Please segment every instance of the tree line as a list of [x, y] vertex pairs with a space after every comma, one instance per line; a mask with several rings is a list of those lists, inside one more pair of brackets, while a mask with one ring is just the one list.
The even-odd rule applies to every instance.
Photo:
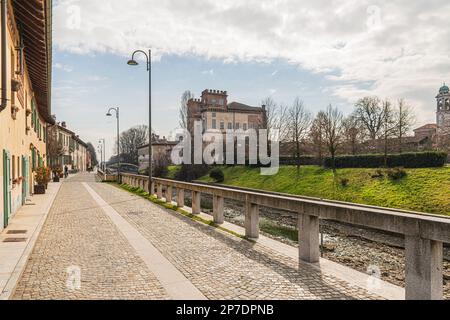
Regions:
[[280, 142], [289, 143], [294, 147], [292, 156], [296, 159], [297, 167], [300, 167], [302, 152], [302, 146], [309, 144], [318, 158], [322, 160], [325, 154], [330, 156], [334, 165], [337, 153], [345, 149], [354, 155], [358, 153], [358, 146], [363, 143], [367, 143], [375, 150], [381, 141], [385, 158], [387, 159], [389, 139], [395, 138], [398, 152], [403, 153], [403, 139], [411, 129], [415, 121], [413, 109], [404, 99], [400, 99], [394, 103], [387, 99], [383, 100], [374, 96], [361, 98], [357, 101], [351, 114], [345, 117], [341, 111], [336, 107], [329, 105], [314, 116], [305, 106], [301, 98], [296, 98], [291, 105], [279, 105], [270, 96], [262, 101], [266, 109], [266, 114], [263, 126], [267, 128], [270, 138], [276, 128], [279, 133]]

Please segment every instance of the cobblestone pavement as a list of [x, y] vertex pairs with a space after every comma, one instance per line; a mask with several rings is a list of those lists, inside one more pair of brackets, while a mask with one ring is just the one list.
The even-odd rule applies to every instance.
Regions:
[[[104, 213], [96, 204], [80, 181], [94, 181], [94, 175], [80, 175], [71, 178], [63, 183], [50, 212], [14, 294], [13, 299], [167, 299], [168, 295], [155, 277], [136, 253], [125, 238]], [[81, 270], [79, 283], [77, 275]]]
[[378, 297], [368, 294], [365, 290], [324, 274], [309, 266], [303, 265], [299, 268], [296, 261], [259, 244], [255, 244], [191, 220], [179, 214], [155, 205], [151, 202], [110, 185], [90, 182], [90, 186], [107, 202], [145, 237], [209, 299], [377, 299]]

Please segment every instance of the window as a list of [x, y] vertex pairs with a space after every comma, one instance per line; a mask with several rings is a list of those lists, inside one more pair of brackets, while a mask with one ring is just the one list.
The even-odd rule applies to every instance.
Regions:
[[16, 178], [15, 161], [15, 157], [13, 154], [12, 159], [12, 179], [14, 180]]
[[228, 129], [231, 130], [232, 128], [232, 124], [230, 121], [228, 124]]
[[216, 129], [216, 119], [212, 119], [212, 129]]
[[219, 99], [219, 100], [218, 104], [221, 105], [225, 104], [224, 103], [224, 100], [223, 99]]
[[211, 102], [212, 104], [216, 104], [216, 99], [212, 99]]
[[213, 118], [216, 117], [216, 112], [212, 112], [212, 116]]
[[243, 130], [246, 131], [247, 129], [247, 123], [244, 123], [243, 126]]
[[240, 129], [240, 123], [236, 123], [235, 125], [235, 129], [238, 130]]
[[222, 120], [220, 123], [220, 129], [223, 130], [224, 130], [224, 123]]

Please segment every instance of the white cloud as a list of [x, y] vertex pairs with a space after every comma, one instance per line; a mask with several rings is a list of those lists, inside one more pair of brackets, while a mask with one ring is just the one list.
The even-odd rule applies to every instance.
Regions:
[[71, 66], [60, 63], [54, 63], [54, 68], [64, 71], [69, 73], [73, 71], [73, 68]]
[[212, 69], [208, 70], [205, 70], [201, 72], [203, 75], [208, 75], [213, 76], [214, 74], [214, 70]]
[[448, 0], [409, 1], [403, 0], [386, 1], [376, 0], [280, 0], [270, 1], [252, 0], [243, 2], [238, 0], [193, 0], [189, 1], [121, 0], [98, 1], [86, 0], [59, 0], [54, 7], [54, 37], [56, 46], [61, 50], [79, 53], [110, 52], [127, 57], [134, 48], [152, 48], [156, 58], [166, 54], [191, 55], [222, 59], [226, 62], [243, 61], [267, 61], [282, 59], [315, 73], [322, 73], [337, 84], [331, 87], [332, 94], [352, 102], [361, 95], [372, 94], [395, 98], [404, 96], [430, 121], [434, 112], [433, 98], [440, 84], [445, 80], [450, 81], [450, 29], [448, 25], [448, 15], [450, 4]]

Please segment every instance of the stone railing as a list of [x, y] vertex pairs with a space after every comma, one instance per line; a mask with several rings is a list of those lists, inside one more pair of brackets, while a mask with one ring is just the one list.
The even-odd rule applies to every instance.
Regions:
[[97, 175], [101, 180], [102, 181], [117, 181], [117, 175], [113, 174], [108, 174], [99, 169], [97, 171]]
[[[171, 202], [173, 191], [176, 190], [176, 202], [179, 207], [184, 207], [184, 194], [187, 189], [192, 195], [192, 214], [200, 214], [200, 194], [208, 194], [213, 196], [213, 215], [215, 223], [220, 224], [224, 222], [224, 198], [245, 202], [245, 233], [248, 238], [259, 238], [259, 207], [262, 206], [284, 210], [298, 214], [299, 252], [299, 259], [306, 262], [313, 263], [319, 262], [320, 256], [320, 242], [319, 219], [326, 219], [405, 235], [405, 299], [439, 300], [443, 298], [443, 243], [450, 243], [450, 219], [442, 216], [362, 205], [295, 196], [247, 189], [238, 189], [230, 187], [195, 183], [189, 183], [165, 179], [154, 178], [152, 182], [151, 190], [156, 191], [156, 195], [159, 199], [163, 199], [163, 192], [167, 202]], [[148, 177], [128, 174], [123, 174], [123, 183], [142, 188], [148, 192]]]

